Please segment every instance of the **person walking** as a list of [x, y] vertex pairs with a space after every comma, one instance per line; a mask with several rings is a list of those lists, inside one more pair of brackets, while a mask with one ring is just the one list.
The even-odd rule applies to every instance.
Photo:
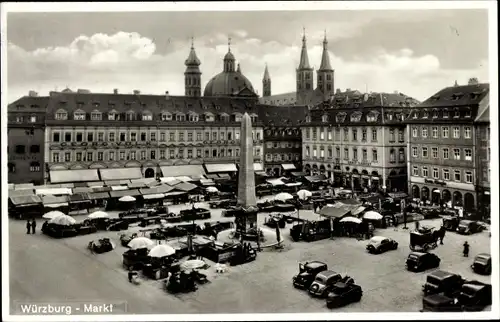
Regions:
[[26, 226], [27, 232], [25, 233], [30, 234], [31, 232], [31, 223], [29, 219], [26, 221]]
[[464, 257], [468, 257], [470, 248], [470, 246], [467, 241], [463, 244], [463, 255]]
[[443, 245], [443, 240], [445, 236], [446, 230], [444, 226], [441, 226], [440, 231], [441, 229], [440, 244]]
[[36, 221], [37, 220], [33, 219], [31, 225], [32, 230], [32, 234], [36, 234]]

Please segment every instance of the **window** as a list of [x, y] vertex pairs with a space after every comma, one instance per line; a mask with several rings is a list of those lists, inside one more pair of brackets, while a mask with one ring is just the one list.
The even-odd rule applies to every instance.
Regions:
[[111, 142], [114, 142], [115, 140], [115, 133], [112, 132], [108, 134], [109, 138], [110, 143]]
[[89, 142], [93, 142], [93, 137], [94, 139], [93, 133], [87, 133], [87, 141]]
[[372, 152], [372, 160], [373, 162], [377, 162], [378, 160], [378, 153], [376, 149], [373, 149]]
[[121, 161], [125, 160], [125, 151], [120, 151], [119, 156], [120, 160], [123, 160]]
[[472, 150], [470, 149], [465, 149], [465, 160], [468, 161], [472, 161]]
[[114, 161], [114, 155], [115, 155], [114, 151], [110, 151], [109, 154], [109, 159], [110, 161]]
[[68, 116], [67, 112], [65, 111], [57, 111], [55, 115], [55, 119], [58, 120], [67, 120]]
[[439, 179], [439, 169], [437, 168], [433, 168], [433, 178], [435, 179]]
[[349, 129], [348, 128], [344, 128], [344, 141], [348, 141], [349, 131]]
[[389, 142], [395, 142], [395, 131], [394, 129], [390, 129], [390, 133]]
[[162, 121], [171, 121], [172, 119], [172, 114], [168, 113], [162, 113], [161, 116]]
[[427, 138], [428, 134], [428, 128], [426, 127], [422, 127], [421, 132], [422, 132], [422, 136], [423, 138]]
[[137, 141], [137, 133], [133, 132], [131, 133], [130, 134], [130, 141], [134, 142]]
[[418, 157], [418, 148], [416, 147], [412, 147], [412, 157], [416, 157], [414, 158]]
[[349, 150], [350, 149], [346, 148], [344, 150], [344, 158], [345, 160], [349, 160]]
[[136, 160], [136, 151], [131, 151], [130, 154], [130, 160]]
[[234, 114], [234, 118], [235, 122], [241, 122], [242, 116], [241, 114]]
[[98, 112], [92, 112], [91, 115], [91, 120], [95, 121], [99, 121], [102, 120], [102, 113]]
[[464, 138], [469, 139], [471, 138], [471, 128], [469, 127], [464, 127]]
[[417, 166], [413, 166], [412, 171], [412, 175], [414, 176], [418, 176], [419, 174], [418, 168]]
[[[156, 158], [156, 152], [155, 150], [151, 150], [150, 153], [150, 158], [151, 160], [155, 160]], [[189, 150], [188, 151], [189, 153]]]
[[93, 160], [93, 152], [87, 152], [87, 161], [92, 162]]
[[399, 129], [398, 132], [399, 142], [404, 142], [404, 131], [403, 129]]
[[449, 118], [449, 111], [447, 110], [443, 110], [443, 118]]
[[449, 159], [449, 149], [447, 148], [443, 148], [443, 159]]
[[71, 153], [69, 152], [65, 152], [64, 157], [65, 162], [70, 162], [71, 160]]
[[151, 132], [150, 135], [150, 140], [154, 142], [156, 141], [156, 132]]
[[212, 140], [217, 140], [217, 132], [212, 132]]
[[104, 153], [102, 152], [98, 152], [97, 155], [97, 161], [103, 161], [103, 159]]
[[391, 149], [390, 152], [390, 161], [388, 162], [392, 163], [396, 162], [396, 153], [394, 149]]
[[[202, 132], [196, 132], [196, 141], [202, 141]], [[228, 133], [228, 140], [231, 140], [231, 133]]]
[[432, 137], [434, 138], [438, 138], [438, 127], [432, 127]]
[[54, 133], [53, 134], [53, 140], [51, 141], [56, 142], [60, 142], [60, 133], [56, 132]]
[[328, 148], [328, 158], [333, 158], [333, 150], [330, 148]]
[[196, 152], [196, 156], [197, 158], [201, 158], [202, 156], [202, 150], [201, 149], [197, 149]]
[[456, 148], [454, 150], [453, 148], [454, 160], [460, 160], [461, 158], [461, 156], [460, 149]]
[[454, 180], [457, 181], [461, 181], [461, 171], [459, 170], [455, 170], [454, 173]]
[[74, 114], [74, 120], [85, 120], [86, 118], [86, 113], [82, 111], [76, 111]]
[[16, 145], [16, 146], [15, 150], [16, 154], [23, 154], [27, 151], [25, 151], [25, 146], [23, 145]]
[[358, 160], [358, 150], [357, 148], [353, 148], [353, 160]]
[[472, 183], [472, 172], [470, 171], [466, 171], [465, 174], [465, 182], [468, 183]]
[[449, 128], [447, 127], [442, 127], [442, 137], [444, 138], [448, 138], [449, 134]]
[[148, 113], [144, 113], [146, 114], [142, 114], [142, 120], [145, 121], [152, 121], [152, 114]]
[[416, 127], [412, 127], [412, 137], [418, 137], [418, 128]]
[[367, 149], [362, 149], [362, 160], [366, 162], [368, 159], [367, 153]]
[[307, 128], [305, 131], [305, 136], [308, 141], [310, 138], [310, 132]]
[[320, 131], [320, 140], [324, 140], [325, 139], [324, 130]]
[[357, 141], [357, 136], [358, 130], [356, 129], [352, 129], [352, 137], [353, 141]]
[[77, 152], [76, 155], [76, 160], [77, 162], [81, 162], [82, 160], [82, 152]]
[[35, 161], [34, 161], [30, 163], [30, 172], [40, 172], [40, 163]]
[[187, 141], [193, 141], [193, 133], [192, 132], [188, 132]]
[[432, 150], [432, 158], [438, 158], [438, 148], [433, 147]]
[[175, 133], [174, 132], [170, 132], [169, 135], [169, 140], [171, 141], [175, 141]]
[[324, 123], [328, 122], [328, 115], [322, 115], [322, 122], [326, 122]]
[[376, 142], [377, 140], [377, 129], [372, 129], [372, 142]]
[[199, 121], [199, 117], [198, 115], [194, 113], [190, 113], [189, 116], [189, 121], [192, 122], [197, 122]]
[[308, 147], [306, 147], [305, 151], [306, 157], [309, 157], [310, 155], [310, 148]]
[[424, 177], [428, 177], [428, 168], [424, 166], [423, 168], [422, 166], [422, 176]]
[[428, 156], [428, 148], [426, 147], [422, 147], [422, 156], [423, 158], [427, 158]]
[[145, 141], [147, 140], [147, 136], [146, 132], [141, 132], [140, 135], [140, 140], [144, 142]]
[[313, 157], [317, 157], [317, 149], [315, 148], [313, 148]]
[[176, 121], [185, 121], [185, 115], [183, 114], [176, 114]]
[[160, 135], [160, 140], [161, 142], [165, 142], [166, 140], [166, 134], [165, 132], [161, 132]]
[[145, 160], [146, 158], [146, 151], [141, 151], [140, 156], [141, 154], [141, 160]]
[[108, 113], [108, 120], [112, 121], [116, 120], [117, 113], [114, 111], [112, 111]]
[[453, 138], [460, 138], [460, 128], [458, 127], [454, 127], [453, 130]]
[[339, 147], [336, 147], [336, 158], [340, 158], [339, 159], [341, 158], [340, 149]]
[[104, 140], [104, 133], [102, 132], [98, 132], [98, 140], [99, 142], [103, 142]]
[[120, 141], [122, 142], [126, 141], [126, 133], [122, 132], [120, 134]]
[[160, 159], [162, 159], [162, 160], [166, 158], [166, 151], [164, 150], [160, 150]]
[[126, 113], [126, 119], [127, 121], [131, 121], [135, 120], [135, 113], [131, 111], [130, 111]]
[[174, 149], [170, 149], [169, 152], [169, 158], [171, 159], [175, 159], [175, 153]]
[[443, 179], [446, 180], [450, 180], [450, 173], [448, 169], [443, 169]]
[[426, 119], [429, 117], [429, 113], [426, 111], [424, 111], [423, 114], [423, 118]]
[[330, 128], [328, 131], [328, 140], [332, 140], [333, 136], [332, 130]]
[[180, 132], [179, 135], [179, 141], [182, 141], [180, 142], [184, 141], [184, 132]]
[[31, 145], [30, 148], [30, 153], [39, 153], [40, 151], [40, 146], [38, 145]]
[[65, 132], [65, 142], [71, 142], [71, 138], [72, 138], [71, 132]]
[[[187, 152], [187, 157], [188, 159], [192, 159], [193, 157], [193, 151], [192, 149], [188, 149]], [[150, 151], [153, 152], [155, 151]]]
[[53, 152], [52, 157], [52, 162], [57, 163], [59, 162], [59, 153], [57, 152]]
[[404, 162], [405, 160], [405, 153], [404, 148], [400, 148], [399, 151], [399, 162]]
[[16, 116], [16, 122], [19, 123], [23, 123], [24, 121], [24, 117], [22, 116]]
[[320, 157], [323, 158], [324, 158], [325, 155], [323, 154], [325, 154], [324, 151], [325, 153], [324, 148], [321, 148], [320, 151]]
[[460, 116], [460, 112], [457, 108], [454, 112], [454, 118], [459, 118]]

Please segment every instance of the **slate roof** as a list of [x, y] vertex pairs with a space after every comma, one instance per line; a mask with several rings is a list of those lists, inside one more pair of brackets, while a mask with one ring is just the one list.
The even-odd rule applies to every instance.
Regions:
[[447, 87], [441, 90], [427, 99], [418, 106], [420, 108], [447, 107], [478, 105], [489, 91], [489, 83], [478, 84], [459, 86], [455, 86]]
[[264, 105], [260, 105], [257, 110], [257, 113], [264, 126], [275, 127], [294, 127], [298, 126], [302, 123], [306, 116], [308, 109], [306, 106], [282, 106]]

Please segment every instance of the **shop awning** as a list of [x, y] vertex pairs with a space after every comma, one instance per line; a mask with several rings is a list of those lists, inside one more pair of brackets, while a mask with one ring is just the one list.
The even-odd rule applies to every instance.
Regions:
[[320, 215], [324, 217], [335, 218], [340, 218], [347, 214], [354, 209], [358, 207], [356, 206], [352, 206], [339, 204], [335, 204], [331, 206], [326, 206], [322, 208], [319, 212]]
[[229, 163], [225, 164], [205, 164], [205, 166], [208, 174], [209, 173], [230, 172], [236, 172], [237, 170], [236, 164], [232, 163]]
[[26, 183], [22, 184], [17, 184], [13, 185], [15, 191], [16, 190], [21, 190], [30, 189], [34, 189], [35, 187], [33, 183]]
[[295, 182], [291, 183], [286, 183], [285, 185], [288, 187], [293, 187], [302, 185], [302, 183], [300, 182]]
[[60, 186], [58, 187], [63, 188], [71, 188], [71, 189], [75, 187], [75, 183], [63, 183], [58, 185]]
[[266, 177], [268, 177], [268, 174], [266, 172], [262, 171], [258, 171], [258, 173], [256, 170], [255, 175]]
[[68, 197], [66, 196], [61, 196], [57, 197], [52, 195], [46, 195], [46, 196], [41, 197], [43, 205], [45, 206], [53, 204], [56, 204], [67, 203], [68, 199]]
[[394, 199], [400, 199], [408, 197], [408, 195], [404, 192], [396, 192], [392, 193], [388, 193], [389, 196]]
[[167, 177], [171, 176], [173, 177], [180, 176], [184, 176], [198, 178], [201, 176], [205, 175], [205, 170], [204, 170], [202, 165], [179, 165], [175, 166], [161, 166], [160, 168], [163, 175], [163, 177]]
[[128, 185], [132, 181], [128, 179], [123, 179], [125, 180], [108, 180], [104, 182], [106, 184], [104, 185], [111, 186]]
[[165, 183], [170, 186], [174, 186], [182, 182], [182, 181], [175, 179], [174, 180], [170, 180]]
[[129, 190], [128, 186], [124, 186], [118, 185], [116, 186], [111, 186], [111, 191], [118, 191]]
[[97, 181], [99, 182], [88, 182], [85, 184], [89, 187], [96, 187], [101, 186], [101, 187], [105, 185], [106, 184], [102, 181]]
[[86, 202], [90, 201], [90, 198], [88, 193], [78, 193], [70, 196], [69, 197], [69, 202], [71, 203], [75, 203]]
[[147, 186], [144, 182], [132, 182], [127, 185], [127, 187], [130, 189], [139, 188], [143, 188]]
[[305, 179], [309, 181], [310, 182], [317, 182], [327, 180], [327, 177], [324, 175], [317, 175], [315, 176], [305, 176]]
[[101, 178], [103, 181], [110, 180], [118, 180], [133, 179], [137, 179], [142, 178], [141, 168], [117, 168], [115, 169], [99, 169], [100, 174]]
[[220, 177], [216, 174], [208, 174], [205, 176], [209, 179], [217, 179]]
[[50, 176], [50, 182], [53, 183], [81, 182], [96, 181], [100, 181], [97, 169], [83, 169], [79, 170], [52, 170], [49, 172]]
[[44, 207], [49, 208], [54, 208], [67, 207], [70, 205], [66, 202], [62, 203], [48, 204], [44, 204]]
[[93, 193], [89, 193], [89, 197], [91, 200], [108, 199], [110, 198], [109, 192], [91, 192]]
[[23, 190], [9, 190], [8, 192], [8, 196], [10, 197], [27, 196], [31, 195], [35, 195], [35, 193], [34, 189], [27, 189]]
[[93, 191], [91, 187], [77, 187], [72, 189], [73, 193], [73, 194], [80, 193], [89, 193]]
[[305, 177], [307, 174], [304, 172], [291, 172], [291, 176], [292, 175], [296, 177]]
[[351, 214], [354, 216], [356, 216], [362, 212], [366, 209], [364, 206], [359, 206], [359, 207], [351, 211]]
[[263, 165], [260, 163], [254, 163], [254, 171], [263, 171]]
[[171, 192], [165, 193], [165, 197], [172, 196], [176, 196], [185, 194], [188, 192], [182, 191], [175, 191]]
[[201, 179], [200, 182], [203, 186], [211, 186], [215, 185], [215, 182], [211, 179]]
[[112, 191], [109, 193], [111, 198], [120, 198], [126, 196], [137, 196], [141, 195], [138, 189], [132, 189], [130, 190], [124, 190], [116, 191]]
[[92, 187], [92, 192], [108, 192], [112, 190], [112, 188], [107, 186], [108, 187]]
[[72, 193], [72, 189], [68, 188], [49, 188], [45, 189], [36, 189], [36, 194], [39, 195], [71, 195]]
[[278, 179], [267, 179], [266, 181], [270, 184], [274, 186], [276, 186], [285, 185], [285, 184], [282, 180]]
[[284, 170], [295, 170], [296, 168], [294, 164], [282, 164], [283, 171]]
[[197, 186], [193, 184], [185, 182], [182, 182], [174, 186], [174, 189], [184, 191], [186, 192], [191, 191], [196, 188], [197, 188]]
[[352, 199], [345, 199], [337, 200], [338, 203], [341, 203], [345, 205], [354, 205], [358, 206], [361, 205], [361, 202], [355, 199], [351, 198]]
[[175, 178], [175, 179], [183, 182], [186, 182], [197, 181], [192, 178], [188, 176], [178, 176], [176, 177]]
[[231, 178], [229, 174], [225, 173], [219, 173], [218, 176], [219, 179], [229, 179]]
[[35, 195], [27, 195], [29, 196], [24, 196], [10, 197], [10, 201], [11, 201], [13, 205], [17, 206], [34, 205], [43, 203], [40, 197]]
[[171, 191], [175, 189], [174, 188], [170, 186], [166, 185], [162, 185], [160, 186], [159, 186], [151, 188], [147, 188], [139, 189], [140, 193], [145, 196], [145, 195], [154, 194], [163, 194]]
[[158, 199], [165, 198], [165, 194], [151, 194], [147, 195], [143, 195], [143, 198], [146, 200], [154, 199]]

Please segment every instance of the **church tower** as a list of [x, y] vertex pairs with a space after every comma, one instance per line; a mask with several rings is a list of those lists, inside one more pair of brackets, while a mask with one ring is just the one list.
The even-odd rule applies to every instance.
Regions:
[[229, 38], [228, 41], [228, 52], [225, 56], [223, 62], [224, 67], [223, 70], [225, 72], [235, 72], [235, 58], [231, 51], [231, 46], [230, 48], [231, 42], [231, 38]]
[[263, 79], [262, 81], [263, 85], [263, 97], [271, 96], [271, 79], [268, 71], [268, 67], [266, 63]]
[[300, 61], [298, 68], [296, 70], [296, 79], [297, 87], [296, 85], [297, 99], [297, 104], [306, 104], [306, 99], [307, 93], [313, 91], [313, 68], [311, 68], [309, 62], [306, 42], [305, 29], [302, 40], [302, 47]]
[[192, 38], [191, 49], [189, 55], [185, 62], [186, 69], [184, 74], [185, 76], [185, 96], [192, 97], [201, 97], [201, 72], [199, 67], [201, 63], [196, 54], [194, 47], [194, 41]]
[[334, 71], [331, 66], [330, 61], [328, 50], [328, 42], [326, 36], [326, 30], [323, 42], [323, 50], [320, 68], [317, 72], [317, 87], [323, 94], [323, 99], [326, 100], [330, 98], [335, 92], [334, 87]]

